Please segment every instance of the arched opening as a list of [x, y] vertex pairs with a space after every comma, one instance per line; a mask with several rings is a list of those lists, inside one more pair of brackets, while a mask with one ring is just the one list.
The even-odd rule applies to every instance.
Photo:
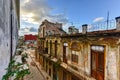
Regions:
[[48, 53], [48, 41], [47, 39], [46, 44], [45, 53]]
[[50, 41], [50, 55], [52, 55], [52, 41]]
[[45, 37], [45, 27], [43, 27], [43, 37]]
[[42, 49], [44, 52], [44, 41], [42, 41]]
[[63, 62], [67, 63], [67, 53], [68, 43], [63, 43]]
[[58, 44], [56, 40], [55, 42], [55, 58], [57, 58], [57, 44]]

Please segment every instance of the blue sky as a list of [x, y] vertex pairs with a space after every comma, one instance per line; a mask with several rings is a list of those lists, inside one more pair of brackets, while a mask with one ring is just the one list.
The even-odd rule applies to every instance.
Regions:
[[[32, 28], [38, 29], [39, 26], [44, 19], [47, 19], [52, 22], [59, 22], [63, 23], [63, 28], [66, 30], [69, 26], [73, 24], [74, 25], [78, 28], [83, 24], [90, 24], [101, 21], [105, 21], [107, 18], [107, 13], [109, 10], [109, 19], [114, 19], [116, 17], [120, 16], [120, 0], [21, 0], [21, 26], [22, 30], [23, 34], [31, 32], [29, 28]], [[23, 31], [25, 28], [29, 29], [28, 32]]]
[[92, 23], [95, 18], [100, 17], [104, 17], [106, 20], [107, 16], [107, 13], [109, 10], [110, 16], [108, 17], [113, 18], [119, 16], [120, 16], [120, 0], [49, 0], [51, 1], [47, 0], [49, 5], [53, 7], [54, 8], [56, 9], [52, 11], [53, 14], [58, 13], [64, 13], [69, 19], [69, 21], [74, 23], [75, 22], [83, 24], [84, 23]]

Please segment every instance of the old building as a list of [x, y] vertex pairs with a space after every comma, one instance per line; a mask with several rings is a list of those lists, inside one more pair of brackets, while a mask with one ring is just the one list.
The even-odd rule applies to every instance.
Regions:
[[28, 34], [26, 35], [24, 35], [24, 40], [27, 41], [34, 41], [38, 38], [37, 37], [36, 35]]
[[83, 31], [82, 33], [73, 34], [55, 35], [51, 35], [40, 37], [38, 39], [38, 46], [36, 49], [36, 60], [39, 61], [43, 68], [49, 75], [52, 79], [53, 80], [119, 80], [120, 78], [120, 35], [120, 17], [117, 17], [116, 20], [116, 25], [114, 29], [110, 28], [110, 30], [108, 27], [110, 26], [107, 26], [107, 30], [105, 28], [104, 30], [100, 28], [96, 31], [88, 31], [88, 25], [82, 25]]
[[20, 25], [19, 22], [19, 0], [0, 0], [0, 80], [2, 80], [3, 73], [4, 75], [6, 72], [6, 70], [5, 70], [7, 67], [10, 61], [11, 58], [12, 60], [12, 56], [15, 54], [17, 42], [18, 33], [19, 25]]
[[43, 37], [51, 35], [55, 35], [60, 34], [61, 35], [66, 33], [62, 28], [62, 24], [60, 23], [52, 23], [46, 20], [45, 19], [39, 27], [38, 32], [39, 30], [38, 35], [39, 37]]
[[35, 47], [36, 43], [37, 37], [36, 35], [29, 34], [25, 34], [27, 35], [24, 35], [24, 41], [26, 46], [29, 47]]
[[68, 33], [70, 34], [74, 34], [79, 33], [79, 29], [75, 28], [75, 26], [70, 26], [68, 29]]

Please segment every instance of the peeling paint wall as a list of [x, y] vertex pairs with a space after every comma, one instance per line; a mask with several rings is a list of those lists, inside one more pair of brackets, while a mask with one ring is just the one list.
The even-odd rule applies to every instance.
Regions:
[[14, 6], [15, 8], [15, 4], [13, 4], [13, 8], [12, 12], [10, 8], [11, 4], [11, 0], [0, 0], [0, 80], [2, 79], [2, 77], [6, 72], [5, 68], [8, 66], [10, 59], [10, 54], [11, 50], [10, 52], [11, 44], [11, 12], [12, 14], [12, 27], [13, 33], [12, 38], [12, 42], [13, 48], [12, 46], [13, 51], [12, 49], [13, 53], [12, 53], [14, 56], [16, 47], [17, 39], [18, 34], [17, 36], [18, 27], [17, 27], [18, 25], [16, 12]]
[[[92, 40], [90, 44], [88, 40], [88, 43], [82, 43], [82, 41], [80, 41], [76, 39], [77, 40], [71, 41], [70, 40], [70, 44], [72, 44], [72, 42], [77, 42], [79, 41], [80, 46], [81, 44], [81, 51], [77, 52], [79, 53], [79, 63], [77, 64], [79, 69], [83, 70], [84, 72], [90, 76], [91, 76], [91, 47], [90, 47], [92, 44], [97, 45], [102, 45], [100, 46], [104, 45], [105, 47], [105, 65], [104, 69], [105, 67], [104, 71], [105, 69], [104, 78], [106, 80], [119, 80], [119, 70], [120, 68], [118, 68], [119, 64], [118, 66], [119, 60], [120, 60], [118, 56], [119, 56], [119, 49], [118, 44], [117, 46], [115, 39], [113, 42], [109, 41], [105, 41], [105, 40], [99, 42], [97, 41], [93, 41], [92, 43]], [[71, 58], [67, 60], [69, 61], [68, 63], [73, 65], [73, 63], [71, 63]], [[69, 54], [71, 54], [71, 52], [70, 45], [68, 46], [69, 48]], [[69, 43], [69, 39], [66, 39], [65, 42]], [[75, 63], [74, 66], [75, 66], [77, 67]], [[81, 54], [85, 53], [84, 54], [84, 55]], [[71, 39], [73, 39], [72, 37]]]
[[[63, 38], [54, 37], [50, 37], [44, 38], [46, 39], [42, 41], [45, 41], [44, 45], [46, 48], [46, 41], [48, 41], [48, 54], [50, 54], [50, 41], [52, 41], [52, 48], [53, 54], [55, 49], [54, 45], [55, 45], [54, 43], [57, 39], [58, 45], [58, 57], [60, 57], [63, 62], [63, 46], [66, 46], [66, 51], [67, 65], [68, 63], [67, 67], [65, 64], [66, 69], [70, 67], [71, 67], [71, 74], [72, 72], [72, 68], [74, 72], [76, 69], [76, 73], [78, 70], [78, 73], [84, 77], [86, 77], [86, 75], [82, 75], [84, 72], [88, 75], [87, 78], [89, 77], [90, 79], [91, 75], [92, 69], [91, 71], [92, 66], [91, 62], [92, 58], [91, 54], [92, 52], [91, 50], [93, 45], [96, 46], [101, 46], [103, 47], [104, 45], [104, 49], [102, 50], [104, 54], [104, 57], [103, 56], [102, 59], [104, 58], [104, 62], [105, 60], [104, 66], [104, 70], [103, 74], [104, 76], [104, 80], [119, 80], [120, 74], [120, 67], [119, 69], [120, 63], [119, 65], [120, 61], [120, 44], [117, 43], [120, 42], [118, 37], [114, 38], [113, 39], [110, 35], [109, 38], [104, 37], [102, 41], [101, 39], [99, 42], [100, 37], [99, 39], [93, 38], [88, 39], [90, 40], [86, 40], [82, 41], [84, 40], [80, 38], [79, 37], [74, 39], [74, 38], [70, 37], [72, 38], [65, 38], [61, 39]], [[72, 61], [72, 57], [71, 57], [72, 55], [70, 54], [74, 54], [78, 55], [78, 62], [76, 62]], [[73, 42], [75, 44], [76, 42], [76, 47], [75, 46], [72, 47]], [[101, 49], [97, 47], [96, 50], [100, 49], [101, 52]], [[53, 68], [51, 67], [50, 67], [51, 69]], [[75, 49], [76, 48], [77, 48], [77, 50]]]
[[108, 67], [107, 72], [107, 80], [117, 80], [117, 56], [116, 56], [118, 52], [117, 53], [117, 48], [115, 47], [111, 47], [110, 45], [108, 53], [107, 56], [108, 54], [107, 59], [107, 67], [108, 65], [107, 69]]

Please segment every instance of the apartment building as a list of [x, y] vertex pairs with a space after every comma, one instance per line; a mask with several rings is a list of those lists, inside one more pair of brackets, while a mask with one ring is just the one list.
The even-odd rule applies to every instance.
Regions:
[[109, 26], [108, 27], [107, 25], [107, 29], [100, 29], [92, 31], [88, 31], [88, 25], [82, 25], [82, 32], [80, 33], [74, 34], [54, 35], [50, 35], [43, 37], [39, 37], [37, 41], [38, 42], [37, 45], [38, 45], [36, 49], [36, 60], [41, 64], [43, 68], [49, 75], [52, 79], [53, 80], [119, 80], [120, 78], [120, 35], [120, 17], [116, 17], [115, 20], [116, 25], [111, 25], [115, 27], [116, 28], [108, 28]]

